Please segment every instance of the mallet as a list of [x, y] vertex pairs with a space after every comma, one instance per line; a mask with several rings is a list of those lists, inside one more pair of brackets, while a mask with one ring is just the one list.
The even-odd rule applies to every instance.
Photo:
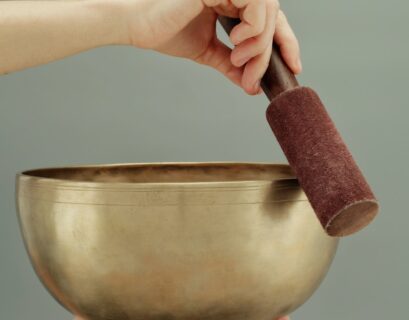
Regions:
[[[320, 222], [329, 236], [345, 236], [359, 231], [373, 220], [380, 208], [374, 195], [317, 94], [312, 89], [298, 85], [296, 78], [282, 59], [278, 49], [273, 47], [273, 53], [267, 70], [260, 84], [271, 103], [266, 110], [267, 119], [300, 184], [308, 198]], [[228, 34], [240, 20], [224, 17], [219, 17], [219, 21]]]

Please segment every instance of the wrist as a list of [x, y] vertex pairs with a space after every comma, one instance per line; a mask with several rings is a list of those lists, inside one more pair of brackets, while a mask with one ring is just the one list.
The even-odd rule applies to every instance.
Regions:
[[100, 45], [126, 45], [130, 44], [127, 20], [126, 19], [126, 9], [124, 5], [124, 1], [116, 0], [86, 0], [84, 1], [79, 1], [86, 11], [87, 10], [94, 20], [94, 24], [96, 36], [100, 38]]

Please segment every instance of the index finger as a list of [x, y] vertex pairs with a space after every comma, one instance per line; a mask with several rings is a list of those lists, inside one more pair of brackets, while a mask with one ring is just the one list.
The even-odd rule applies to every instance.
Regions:
[[237, 45], [245, 40], [256, 36], [262, 33], [264, 29], [266, 18], [266, 2], [272, 0], [245, 0], [247, 1], [239, 0], [231, 2], [235, 5], [240, 9], [241, 21], [238, 25], [234, 27], [230, 35], [230, 39], [233, 44]]

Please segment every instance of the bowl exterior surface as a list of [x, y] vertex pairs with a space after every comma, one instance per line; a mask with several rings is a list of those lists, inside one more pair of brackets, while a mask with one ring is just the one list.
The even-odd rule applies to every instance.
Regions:
[[280, 178], [274, 181], [243, 181], [190, 183], [137, 183], [76, 181], [53, 179], [22, 174], [17, 177], [17, 198], [20, 226], [26, 248], [36, 273], [53, 296], [72, 313], [94, 320], [142, 320], [195, 319], [218, 320], [271, 320], [278, 316], [288, 314], [303, 303], [317, 288], [327, 272], [336, 250], [338, 239], [326, 235], [296, 180]]

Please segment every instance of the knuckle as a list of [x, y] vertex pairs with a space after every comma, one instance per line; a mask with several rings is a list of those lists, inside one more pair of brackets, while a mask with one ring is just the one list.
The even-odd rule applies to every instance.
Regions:
[[266, 37], [260, 37], [256, 39], [253, 46], [255, 52], [258, 54], [259, 54], [265, 51], [267, 44], [268, 46], [268, 41]]
[[287, 45], [291, 45], [294, 41], [294, 37], [290, 34], [288, 33], [284, 33], [286, 34], [283, 34], [282, 38], [282, 42]]
[[264, 30], [264, 25], [260, 22], [262, 21], [256, 21], [258, 22], [253, 25], [253, 30], [256, 35], [262, 33]]
[[268, 7], [272, 10], [277, 11], [281, 10], [280, 9], [280, 2], [277, 0], [266, 0], [267, 2]]
[[278, 11], [277, 19], [277, 23], [284, 24], [288, 24], [287, 18], [283, 11], [281, 10]]
[[203, 0], [203, 2], [206, 6], [211, 7], [213, 7], [219, 5], [220, 1], [221, 0]]
[[228, 8], [230, 4], [230, 0], [214, 0], [218, 2], [218, 6], [219, 5], [225, 8]]

